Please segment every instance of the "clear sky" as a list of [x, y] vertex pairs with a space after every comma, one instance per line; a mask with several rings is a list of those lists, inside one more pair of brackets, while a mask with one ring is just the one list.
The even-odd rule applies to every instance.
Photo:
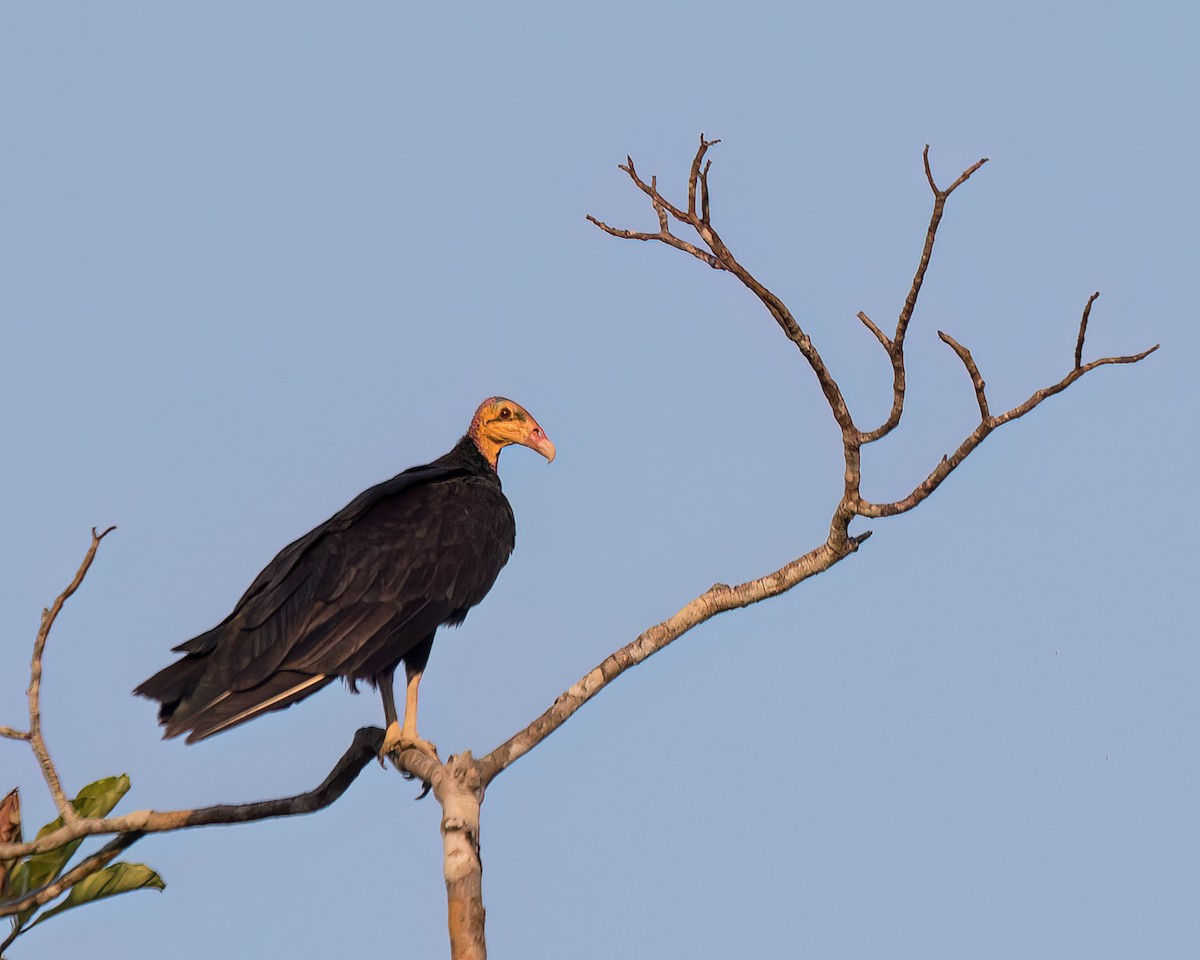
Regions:
[[[71, 577], [94, 525], [119, 525], [51, 639], [44, 693], [46, 735], [70, 787], [126, 771], [134, 784], [120, 811], [270, 798], [314, 787], [361, 725], [381, 722], [379, 699], [334, 686], [299, 706], [196, 746], [159, 741], [153, 706], [128, 691], [172, 659], [169, 648], [216, 623], [275, 552], [376, 481], [447, 451], [482, 398], [499, 392], [527, 405], [559, 446], [554, 465], [517, 448], [499, 466], [518, 521], [518, 550], [487, 601], [436, 643], [422, 698], [422, 732], [447, 752], [488, 750], [526, 724], [599, 660], [712, 584], [760, 576], [822, 540], [842, 475], [836, 433], [813, 378], [761, 308], [733, 279], [669, 249], [605, 238], [583, 216], [650, 230], [654, 216], [616, 166], [628, 154], [678, 197], [700, 132], [724, 139], [712, 154], [713, 220], [740, 259], [787, 302], [824, 352], [862, 423], [885, 414], [890, 368], [855, 312], [893, 323], [912, 275], [931, 204], [919, 157], [925, 142], [943, 183], [982, 155], [992, 161], [952, 199], [910, 337], [910, 403], [901, 429], [866, 457], [864, 493], [877, 500], [903, 495], [972, 429], [975, 405], [964, 369], [934, 333], [944, 328], [972, 349], [1000, 409], [1069, 370], [1081, 306], [1096, 289], [1088, 357], [1164, 345], [1144, 366], [1103, 369], [995, 436], [914, 514], [882, 522], [859, 555], [778, 600], [710, 622], [621, 680], [495, 783], [482, 811], [488, 938], [495, 957], [1159, 958], [1200, 956], [1197, 739], [1196, 438], [1197, 6], [1189, 3], [322, 3], [203, 3], [5, 3], [0, 10], [0, 401], [2, 413], [0, 723], [23, 725], [28, 655], [40, 613]], [[12, 956], [214, 957], [445, 956], [438, 808], [395, 774], [371, 767], [337, 805], [312, 817], [146, 838], [130, 854], [160, 870], [169, 887], [78, 910], [20, 940]], [[30, 830], [53, 813], [26, 747], [0, 742], [0, 792], [20, 784]]]

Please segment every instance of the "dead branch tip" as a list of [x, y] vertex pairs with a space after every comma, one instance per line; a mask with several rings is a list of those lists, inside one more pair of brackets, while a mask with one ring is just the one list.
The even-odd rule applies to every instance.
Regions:
[[985, 391], [985, 383], [975, 362], [969, 350], [963, 346], [947, 333], [939, 330], [937, 334], [942, 341], [952, 348], [963, 363], [971, 379], [975, 393], [982, 423], [987, 424], [991, 422], [991, 417]]
[[947, 196], [964, 183], [987, 162], [989, 158], [983, 157], [964, 171], [944, 192]]
[[886, 350], [891, 351], [892, 347], [892, 342], [864, 311], [858, 311], [857, 317], [868, 329], [876, 338]]
[[1084, 307], [1079, 328], [1074, 358], [1074, 365], [1075, 369], [1079, 369], [1082, 364], [1082, 356], [1090, 313], [1092, 306], [1101, 293], [1097, 291], [1090, 295]]
[[933, 176], [929, 159], [929, 145], [925, 144], [922, 155], [924, 169], [927, 180], [936, 197], [943, 200], [964, 183], [990, 159], [985, 157], [977, 161], [961, 173], [957, 179], [947, 188], [943, 190], [937, 186]]

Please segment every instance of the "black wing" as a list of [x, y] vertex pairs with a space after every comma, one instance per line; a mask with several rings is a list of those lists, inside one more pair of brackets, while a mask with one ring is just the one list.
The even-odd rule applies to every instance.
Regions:
[[394, 670], [405, 654], [444, 623], [458, 623], [488, 591], [514, 548], [515, 523], [495, 475], [447, 464], [443, 461], [409, 471], [363, 493], [334, 517], [284, 549], [260, 574], [224, 622], [175, 649], [188, 656], [148, 680], [134, 692], [162, 701], [160, 716], [169, 737], [192, 729], [191, 742], [308, 696], [338, 676], [371, 681]]

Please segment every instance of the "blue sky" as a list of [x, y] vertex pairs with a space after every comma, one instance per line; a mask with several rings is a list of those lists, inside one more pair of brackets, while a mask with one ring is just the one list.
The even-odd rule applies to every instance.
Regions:
[[[125, 771], [134, 782], [122, 810], [262, 799], [315, 786], [361, 725], [381, 721], [378, 698], [333, 687], [300, 706], [193, 747], [159, 741], [152, 706], [127, 691], [170, 660], [169, 648], [217, 622], [273, 553], [373, 483], [446, 452], [481, 399], [499, 392], [527, 405], [559, 446], [552, 467], [524, 449], [505, 453], [500, 470], [518, 521], [518, 550], [487, 601], [436, 643], [422, 698], [422, 732], [447, 752], [488, 750], [527, 723], [599, 660], [712, 584], [758, 577], [821, 541], [841, 483], [838, 438], [811, 373], [737, 282], [671, 250], [602, 237], [583, 217], [649, 230], [655, 219], [616, 165], [627, 153], [678, 197], [700, 132], [724, 139], [712, 154], [713, 221], [742, 262], [789, 304], [835, 370], [861, 423], [881, 419], [890, 400], [888, 363], [854, 313], [893, 323], [915, 266], [931, 203], [919, 160], [925, 142], [942, 183], [983, 155], [992, 161], [952, 198], [909, 341], [909, 404], [901, 430], [865, 457], [864, 494], [879, 500], [903, 495], [972, 429], [975, 406], [963, 368], [934, 334], [944, 328], [974, 351], [998, 410], [1068, 371], [1081, 307], [1095, 289], [1088, 357], [1164, 346], [1140, 368], [1104, 368], [991, 439], [923, 507], [885, 522], [858, 556], [780, 599], [712, 621], [619, 681], [493, 786], [482, 812], [488, 937], [495, 956], [1130, 957], [1196, 956], [1198, 651], [1194, 611], [1195, 334], [1197, 14], [1191, 4], [629, 4], [5, 3], [0, 20], [0, 408], [3, 412], [0, 722], [22, 726], [28, 655], [40, 613], [72, 576], [93, 525], [119, 525], [52, 637], [44, 693], [46, 736], [70, 786]], [[149, 838], [130, 851], [161, 871], [169, 886], [74, 912], [18, 941], [13, 957], [62, 956], [85, 945], [126, 958], [359, 954], [446, 955], [437, 807], [394, 774], [370, 768], [335, 807], [310, 818]], [[30, 827], [53, 816], [34, 764], [21, 744], [0, 744], [0, 790], [20, 784]]]

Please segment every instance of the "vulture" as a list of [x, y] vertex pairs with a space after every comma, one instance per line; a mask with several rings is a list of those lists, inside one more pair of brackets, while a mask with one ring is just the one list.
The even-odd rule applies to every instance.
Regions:
[[[186, 733], [191, 744], [266, 713], [293, 705], [341, 677], [355, 690], [360, 680], [381, 691], [387, 731], [381, 756], [399, 747], [413, 746], [437, 757], [433, 746], [417, 735], [418, 688], [439, 625], [458, 625], [489, 591], [515, 547], [515, 520], [497, 474], [498, 453], [508, 444], [526, 445], [552, 462], [556, 448], [532, 416], [518, 404], [499, 396], [481, 403], [465, 436], [444, 456], [426, 465], [414, 467], [363, 492], [335, 515], [283, 549], [257, 577], [229, 615], [215, 627], [174, 648], [185, 656], [136, 687], [135, 694], [160, 702], [158, 717], [166, 739]], [[393, 691], [394, 673], [403, 661], [407, 680], [403, 722], [399, 724]]]

